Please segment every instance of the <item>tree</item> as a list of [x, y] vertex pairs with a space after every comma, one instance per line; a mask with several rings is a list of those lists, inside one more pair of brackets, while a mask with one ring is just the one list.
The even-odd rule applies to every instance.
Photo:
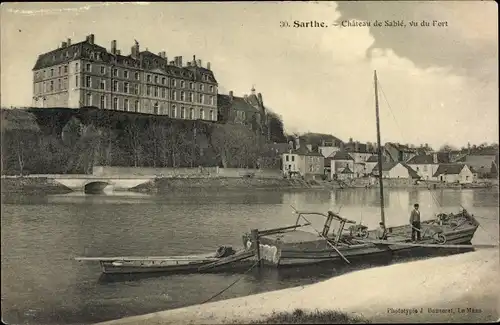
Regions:
[[456, 148], [448, 144], [444, 144], [444, 145], [440, 147], [439, 151], [444, 152], [448, 152], [456, 150]]

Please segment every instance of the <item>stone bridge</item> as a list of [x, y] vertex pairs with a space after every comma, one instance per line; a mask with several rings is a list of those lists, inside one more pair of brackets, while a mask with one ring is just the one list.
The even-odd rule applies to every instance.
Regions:
[[70, 189], [74, 191], [82, 191], [86, 193], [98, 193], [106, 190], [121, 191], [127, 190], [148, 182], [154, 179], [154, 176], [146, 177], [136, 177], [110, 176], [106, 177], [91, 175], [47, 175], [48, 177]]

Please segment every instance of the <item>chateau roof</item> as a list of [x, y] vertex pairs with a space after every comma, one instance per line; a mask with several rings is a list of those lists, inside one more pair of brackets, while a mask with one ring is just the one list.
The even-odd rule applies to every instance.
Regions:
[[[100, 62], [108, 64], [114, 64], [125, 68], [136, 69], [142, 69], [148, 71], [162, 72], [167, 75], [182, 79], [197, 81], [203, 81], [209, 83], [218, 84], [212, 71], [205, 68], [194, 65], [187, 67], [182, 67], [170, 65], [167, 59], [153, 53], [147, 50], [139, 52], [137, 58], [127, 55], [113, 54], [109, 52], [105, 48], [94, 43], [91, 44], [87, 38], [87, 40], [61, 48], [39, 55], [35, 64], [32, 70], [38, 70], [51, 67], [57, 65], [68, 63], [74, 60], [83, 59], [93, 62]], [[204, 79], [203, 75], [206, 75], [206, 79]]]

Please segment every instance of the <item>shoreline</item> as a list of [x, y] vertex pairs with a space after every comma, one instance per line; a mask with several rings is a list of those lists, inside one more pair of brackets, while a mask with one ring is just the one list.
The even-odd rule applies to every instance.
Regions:
[[[289, 314], [298, 309], [308, 312], [338, 312], [349, 317], [361, 317], [372, 323], [417, 322], [486, 322], [499, 321], [499, 311], [498, 300], [500, 289], [500, 284], [497, 280], [497, 275], [500, 270], [498, 250], [487, 249], [473, 252], [390, 265], [361, 270], [336, 277], [314, 284], [191, 306], [99, 323], [103, 325], [178, 324], [243, 324], [260, 323], [278, 313], [285, 313]], [[408, 276], [396, 286], [391, 285], [391, 279], [399, 278], [404, 274]]]
[[[127, 191], [151, 194], [160, 193], [168, 193], [174, 190], [178, 191], [202, 190], [314, 190], [334, 190], [369, 189], [378, 188], [377, 183], [368, 185], [364, 179], [357, 179], [348, 184], [335, 181], [327, 181], [275, 178], [215, 177], [165, 177], [158, 178], [130, 189]], [[65, 194], [73, 191], [58, 183], [48, 175], [37, 177], [1, 177], [1, 193], [32, 193]], [[487, 188], [498, 189], [498, 180], [484, 180], [478, 183], [468, 184], [445, 183], [431, 182], [415, 184], [407, 180], [389, 179], [384, 181], [384, 189], [460, 189]]]

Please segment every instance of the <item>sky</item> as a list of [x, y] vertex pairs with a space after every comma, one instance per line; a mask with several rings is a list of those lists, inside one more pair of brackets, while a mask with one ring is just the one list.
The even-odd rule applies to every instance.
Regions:
[[[94, 34], [96, 43], [109, 49], [114, 38], [123, 54], [129, 54], [134, 39], [154, 53], [164, 50], [169, 58], [182, 55], [185, 61], [195, 55], [204, 65], [209, 61], [219, 84], [219, 94], [233, 90], [235, 96], [248, 95], [253, 85], [262, 94], [265, 106], [282, 116], [287, 132], [315, 132], [332, 134], [343, 140], [376, 141], [375, 104], [373, 74], [376, 69], [379, 82], [379, 99], [382, 142], [393, 141], [418, 145], [427, 143], [437, 148], [445, 144], [459, 147], [471, 144], [498, 142], [498, 29], [497, 4], [489, 1], [431, 2], [313, 2], [141, 3], [4, 3], [1, 7], [1, 107], [31, 106], [32, 90], [32, 69], [39, 54], [53, 50], [69, 37], [74, 43], [84, 40], [86, 35]], [[324, 22], [326, 27], [310, 28], [294, 28], [294, 21], [311, 21]], [[348, 22], [370, 22], [371, 26], [342, 27]], [[384, 26], [386, 21], [403, 21], [406, 27]], [[373, 26], [376, 20], [382, 22], [382, 26]], [[428, 21], [430, 26], [421, 26], [422, 21]], [[416, 27], [410, 26], [410, 21], [418, 22]], [[439, 26], [433, 26], [433, 21], [442, 22]], [[280, 27], [286, 21], [290, 27]]]

